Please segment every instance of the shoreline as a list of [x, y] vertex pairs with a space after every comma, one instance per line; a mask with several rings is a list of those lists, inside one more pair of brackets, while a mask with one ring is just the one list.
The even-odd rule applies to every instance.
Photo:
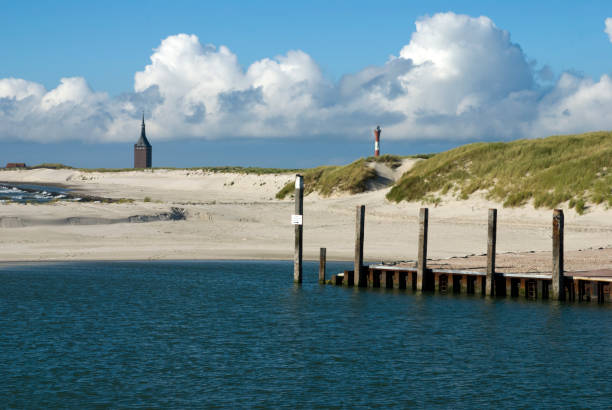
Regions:
[[[108, 263], [127, 263], [158, 262], [178, 262], [176, 263], [189, 262], [197, 263], [204, 262], [283, 262], [292, 263], [294, 259], [274, 258], [248, 258], [232, 258], [216, 259], [212, 258], [194, 259], [75, 259], [53, 260], [24, 260], [0, 261], [0, 270], [7, 269], [18, 266], [31, 266], [53, 264]], [[353, 260], [337, 260], [327, 259], [327, 262], [352, 264]], [[319, 263], [319, 260], [304, 258], [303, 262]], [[333, 273], [327, 272], [331, 275]]]
[[[294, 200], [275, 200], [275, 194], [294, 176], [290, 174], [264, 174], [208, 173], [200, 171], [176, 171], [82, 172], [75, 170], [36, 170], [0, 172], [0, 179], [13, 184], [28, 183], [69, 186], [71, 190], [107, 198], [125, 198], [131, 201], [108, 203], [60, 201], [46, 204], [29, 204], [3, 203], [0, 207], [0, 263], [22, 263], [87, 261], [210, 260], [293, 260], [294, 229], [290, 222], [294, 209]], [[390, 203], [385, 196], [390, 188], [380, 188], [357, 194], [334, 194], [326, 198], [314, 193], [304, 197], [304, 260], [318, 261], [320, 248], [327, 248], [327, 260], [336, 262], [352, 261], [354, 253], [355, 206], [366, 205], [364, 258], [373, 263], [415, 260], [417, 254], [419, 207], [430, 207], [428, 259], [432, 261], [458, 257], [482, 255], [487, 248], [487, 217], [489, 208], [498, 208], [498, 229], [497, 254], [551, 251], [552, 210], [528, 207], [506, 208], [476, 195], [468, 200], [446, 198], [437, 206], [413, 202]], [[569, 209], [565, 214], [565, 253], [581, 250], [612, 247], [612, 211], [592, 206], [584, 216]], [[185, 220], [168, 220], [160, 217], [172, 213], [172, 208], [179, 208]]]
[[[221, 258], [210, 257], [196, 258], [144, 258], [70, 259], [22, 260], [10, 260], [0, 261], [0, 269], [13, 266], [47, 264], [125, 262], [239, 262], [293, 262], [293, 258], [278, 257], [237, 256]], [[526, 252], [499, 252], [495, 255], [500, 266], [495, 272], [504, 273], [528, 272], [535, 273], [549, 273], [548, 261], [552, 266], [552, 251], [528, 251]], [[564, 265], [573, 269], [565, 269], [565, 272], [579, 272], [583, 270], [605, 268], [612, 268], [612, 247], [592, 249], [588, 248], [565, 252]], [[484, 266], [479, 266], [486, 263], [486, 254], [472, 254], [463, 256], [453, 256], [445, 258], [427, 258], [427, 268], [437, 268], [467, 270], [484, 270]], [[415, 266], [416, 260], [375, 261], [365, 258], [364, 266], [382, 264], [390, 266]], [[326, 262], [353, 264], [353, 259], [326, 258]], [[318, 258], [306, 258], [302, 261], [315, 263], [320, 262]], [[602, 262], [597, 262], [599, 257], [603, 257]], [[521, 266], [528, 266], [528, 269], [520, 269]], [[584, 269], [579, 269], [581, 261]]]

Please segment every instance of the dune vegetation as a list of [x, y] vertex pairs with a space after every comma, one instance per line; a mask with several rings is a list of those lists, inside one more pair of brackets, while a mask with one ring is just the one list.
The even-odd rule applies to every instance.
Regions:
[[[75, 168], [71, 166], [58, 163], [45, 163], [26, 167], [26, 169], [73, 169], [84, 172], [130, 172], [136, 170], [154, 172], [157, 170], [173, 170], [194, 171], [201, 170], [206, 172], [223, 173], [256, 174], [256, 175], [300, 172], [301, 169], [268, 168], [256, 167], [228, 166], [194, 167], [187, 168], [165, 167], [158, 167], [142, 169], [128, 168]], [[10, 170], [18, 170], [21, 168], [10, 168]]]
[[387, 199], [398, 202], [403, 200], [414, 201], [451, 194], [460, 199], [467, 199], [477, 191], [485, 194], [486, 198], [503, 203], [504, 207], [522, 206], [531, 201], [534, 207], [552, 208], [566, 202], [579, 213], [583, 213], [587, 203], [612, 205], [612, 132], [593, 132], [588, 134], [554, 136], [540, 139], [520, 140], [504, 143], [476, 143], [462, 146], [436, 155], [426, 161], [421, 161], [401, 177], [387, 195]]
[[[517, 207], [530, 203], [535, 207], [553, 208], [565, 203], [579, 213], [583, 213], [590, 204], [603, 204], [612, 208], [612, 132], [593, 132], [585, 134], [552, 136], [547, 138], [488, 143], [477, 143], [465, 145], [435, 155], [429, 154], [410, 156], [427, 160], [417, 163], [396, 182], [387, 194], [387, 199], [394, 202], [407, 201], [418, 201], [437, 204], [450, 195], [455, 198], [464, 200], [477, 193], [506, 207]], [[393, 169], [399, 167], [404, 159], [409, 157], [385, 154], [379, 157], [362, 158], [343, 166], [324, 166], [308, 169], [292, 169], [241, 167], [151, 168], [150, 172], [163, 169], [201, 170], [211, 172], [258, 174], [302, 173], [305, 180], [305, 195], [316, 192], [325, 197], [337, 192], [355, 194], [367, 191], [370, 182], [378, 177], [372, 162], [382, 163]], [[276, 194], [276, 198], [282, 199], [293, 194], [294, 186], [291, 180]], [[133, 171], [132, 167], [124, 169], [79, 169], [88, 172], [112, 172]], [[62, 164], [41, 164], [31, 168], [72, 168]]]
[[[366, 191], [368, 182], [376, 178], [378, 173], [369, 165], [373, 162], [383, 163], [392, 169], [394, 169], [400, 166], [404, 157], [386, 154], [379, 157], [371, 157], [359, 159], [350, 164], [342, 166], [322, 166], [301, 171], [304, 177], [304, 194], [307, 195], [313, 192], [317, 192], [323, 196], [328, 196], [335, 192], [345, 192], [353, 194], [360, 193]], [[276, 199], [283, 199], [287, 196], [293, 194], [295, 189], [293, 180], [284, 186], [276, 195]]]
[[42, 169], [40, 168], [49, 169], [74, 169], [73, 167], [59, 163], [43, 163], [41, 164], [36, 165], [32, 166], [26, 168], [31, 169]]
[[128, 168], [82, 168], [78, 171], [89, 172], [122, 172], [141, 171], [154, 172], [157, 170], [168, 170], [191, 171], [200, 171], [216, 173], [226, 173], [249, 174], [263, 175], [264, 174], [276, 174], [302, 171], [298, 169], [268, 168], [256, 167], [228, 166], [215, 166], [207, 167], [203, 167], [191, 167], [187, 168], [165, 167], [141, 168], [142, 169]]

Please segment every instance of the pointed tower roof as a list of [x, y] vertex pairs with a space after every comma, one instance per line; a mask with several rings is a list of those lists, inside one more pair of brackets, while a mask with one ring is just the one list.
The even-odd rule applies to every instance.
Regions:
[[141, 132], [140, 137], [138, 141], [135, 145], [136, 146], [143, 147], [151, 147], [151, 145], [148, 140], [146, 136], [145, 130], [144, 113], [143, 111], [141, 128]]

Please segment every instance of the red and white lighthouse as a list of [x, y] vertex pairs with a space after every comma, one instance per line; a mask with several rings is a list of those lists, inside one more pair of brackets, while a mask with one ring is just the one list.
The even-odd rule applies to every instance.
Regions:
[[380, 154], [380, 138], [381, 130], [380, 126], [376, 126], [378, 127], [374, 130], [375, 142], [375, 155], [373, 156], [378, 157]]

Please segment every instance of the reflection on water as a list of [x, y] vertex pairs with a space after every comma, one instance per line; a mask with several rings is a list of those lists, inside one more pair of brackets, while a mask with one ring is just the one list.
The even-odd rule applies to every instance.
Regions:
[[[292, 284], [292, 262], [210, 262], [152, 262], [70, 263], [0, 268], [0, 361], [2, 368], [0, 399], [6, 407], [91, 407], [95, 406], [190, 407], [352, 407], [356, 406], [437, 407], [603, 407], [609, 404], [612, 327], [607, 325], [612, 311], [608, 306], [525, 301], [514, 299], [487, 300], [467, 295], [417, 295], [410, 292], [378, 289], [361, 290], [317, 285], [318, 264], [305, 262], [303, 286]], [[329, 263], [328, 272], [350, 269], [350, 264]]]

